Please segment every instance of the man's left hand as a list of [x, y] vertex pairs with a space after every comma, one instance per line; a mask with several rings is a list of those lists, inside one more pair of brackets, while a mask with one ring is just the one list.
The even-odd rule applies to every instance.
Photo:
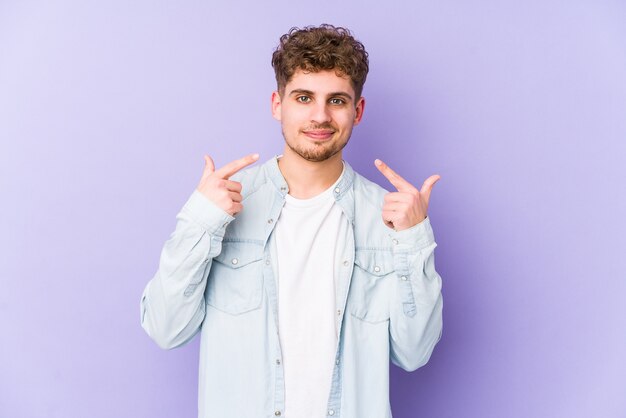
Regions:
[[423, 221], [427, 216], [427, 211], [430, 195], [434, 184], [440, 179], [440, 175], [433, 175], [426, 179], [420, 190], [416, 188], [379, 159], [375, 159], [375, 164], [378, 169], [390, 182], [397, 190], [397, 192], [391, 192], [385, 195], [382, 215], [384, 223], [389, 227], [397, 231], [407, 229]]

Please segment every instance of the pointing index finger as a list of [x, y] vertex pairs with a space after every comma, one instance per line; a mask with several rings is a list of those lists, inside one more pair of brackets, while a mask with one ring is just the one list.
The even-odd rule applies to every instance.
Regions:
[[214, 174], [223, 179], [227, 179], [245, 167], [250, 165], [257, 161], [259, 157], [259, 154], [251, 154], [244, 157], [229, 163], [214, 172]]
[[414, 193], [419, 191], [411, 184], [389, 167], [389, 166], [379, 159], [375, 159], [375, 164], [378, 169], [389, 181], [398, 191], [403, 192], [410, 192]]

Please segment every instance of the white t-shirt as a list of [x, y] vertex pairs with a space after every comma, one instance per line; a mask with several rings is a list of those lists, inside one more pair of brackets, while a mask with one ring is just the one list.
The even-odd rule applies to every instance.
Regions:
[[337, 251], [345, 245], [349, 228], [349, 221], [335, 202], [333, 194], [334, 184], [326, 191], [310, 199], [297, 199], [288, 195], [275, 229], [275, 234], [278, 300], [278, 320], [285, 378], [285, 418], [320, 418], [325, 416], [335, 360], [338, 332], [336, 324], [337, 310], [335, 299], [336, 259]]

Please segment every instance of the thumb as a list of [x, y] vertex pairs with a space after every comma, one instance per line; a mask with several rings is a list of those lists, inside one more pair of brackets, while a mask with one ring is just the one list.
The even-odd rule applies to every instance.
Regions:
[[429, 201], [431, 192], [434, 185], [441, 177], [442, 176], [436, 175], [432, 175], [425, 181], [420, 191], [425, 197], [427, 203]]
[[212, 174], [215, 170], [215, 168], [214, 163], [212, 159], [209, 155], [205, 155], [204, 158], [205, 162], [205, 166], [204, 170], [206, 175], [208, 175]]

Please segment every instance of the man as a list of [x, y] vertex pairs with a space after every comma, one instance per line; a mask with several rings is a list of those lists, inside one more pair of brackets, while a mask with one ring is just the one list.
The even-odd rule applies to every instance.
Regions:
[[389, 193], [354, 172], [342, 159], [342, 151], [363, 115], [365, 101], [361, 94], [368, 70], [367, 52], [347, 29], [326, 25], [292, 30], [282, 37], [272, 60], [278, 88], [271, 96], [272, 114], [281, 123], [285, 144], [284, 153], [259, 166], [244, 169], [259, 159], [255, 153], [216, 169], [211, 158], [205, 155], [205, 168], [198, 186], [177, 216], [177, 227], [163, 248], [158, 272], [145, 289], [141, 304], [141, 323], [148, 334], [163, 348], [179, 347], [201, 330], [199, 393], [199, 417], [242, 418], [270, 417], [307, 418], [317, 417], [374, 418], [390, 417], [389, 394], [389, 360], [406, 370], [414, 370], [426, 363], [441, 335], [442, 321], [441, 279], [434, 268], [434, 236], [426, 213], [431, 190], [439, 176], [429, 176], [419, 191], [378, 159], [374, 163], [397, 190]]

